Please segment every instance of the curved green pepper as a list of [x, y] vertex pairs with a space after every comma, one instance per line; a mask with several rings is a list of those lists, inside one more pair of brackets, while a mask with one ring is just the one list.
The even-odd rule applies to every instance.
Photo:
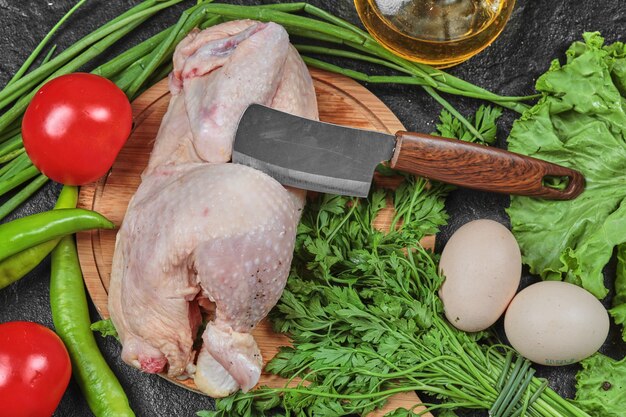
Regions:
[[[57, 238], [24, 250], [9, 257], [0, 263], [0, 289], [2, 289], [23, 277], [37, 266], [52, 251], [61, 238]], [[55, 205], [55, 209], [76, 207], [78, 196], [78, 188], [74, 186], [64, 186], [60, 193]]]
[[52, 252], [50, 291], [50, 303], [55, 330], [67, 347], [71, 359], [73, 374], [81, 389], [95, 417], [135, 417], [134, 413], [130, 407], [125, 392], [100, 352], [90, 327], [90, 318], [83, 280], [73, 236], [64, 236]]
[[34, 246], [78, 231], [101, 228], [108, 229], [114, 228], [114, 224], [98, 213], [89, 210], [74, 208], [65, 208], [52, 210], [20, 218], [0, 225], [0, 261]]

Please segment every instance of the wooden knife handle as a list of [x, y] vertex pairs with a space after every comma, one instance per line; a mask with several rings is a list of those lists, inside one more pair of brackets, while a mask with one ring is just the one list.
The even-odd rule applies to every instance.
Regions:
[[[580, 172], [559, 165], [496, 148], [450, 139], [415, 133], [401, 131], [396, 134], [397, 141], [396, 148], [391, 163], [392, 168], [443, 182], [477, 190], [562, 200], [573, 199], [584, 190], [585, 179]], [[547, 176], [565, 176], [570, 178], [566, 188], [562, 190], [544, 186], [542, 179]]]

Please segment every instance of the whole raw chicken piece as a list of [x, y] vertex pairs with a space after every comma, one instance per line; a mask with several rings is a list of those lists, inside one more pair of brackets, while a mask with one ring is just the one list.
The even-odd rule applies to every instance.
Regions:
[[[122, 358], [128, 363], [150, 373], [166, 372], [170, 376], [193, 376], [199, 389], [214, 397], [225, 396], [240, 388], [246, 392], [258, 382], [262, 365], [261, 354], [250, 332], [278, 301], [284, 287], [290, 266], [296, 230], [305, 195], [301, 190], [287, 190], [267, 175], [248, 167], [229, 163], [237, 123], [248, 104], [258, 103], [317, 120], [317, 106], [311, 76], [280, 25], [250, 21], [233, 21], [202, 31], [194, 31], [177, 46], [169, 82], [172, 97], [158, 133], [148, 166], [142, 176], [142, 182], [130, 203], [117, 238], [109, 291], [109, 310], [123, 346]], [[203, 333], [200, 353], [193, 350], [193, 341], [201, 323], [200, 305], [213, 305], [214, 310]]]

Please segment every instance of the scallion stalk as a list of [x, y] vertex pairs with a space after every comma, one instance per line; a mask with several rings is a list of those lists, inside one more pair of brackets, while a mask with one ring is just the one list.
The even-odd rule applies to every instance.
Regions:
[[[152, 16], [161, 10], [181, 2], [183, 0], [171, 0], [167, 1], [149, 0], [141, 3], [95, 31], [78, 41], [49, 62], [39, 67], [23, 77], [7, 86], [0, 92], [0, 110], [2, 109], [39, 83], [48, 77], [61, 67], [85, 50], [89, 50], [91, 46], [97, 43], [111, 34], [121, 31], [131, 32], [126, 30], [129, 25], [133, 25], [137, 20], [141, 19], [145, 20]], [[4, 128], [0, 123], [0, 130]], [[103, 48], [103, 44], [98, 48]]]
[[[7, 125], [17, 119], [23, 113], [38, 89], [47, 81], [58, 76], [76, 71], [101, 54], [116, 42], [160, 10], [177, 3], [182, 0], [171, 0], [147, 9], [121, 20], [107, 28], [102, 34], [88, 36], [89, 40], [96, 39], [85, 52], [70, 60], [57, 60], [65, 54], [61, 54], [47, 64], [43, 65], [8, 87], [0, 93], [0, 110], [18, 97], [18, 101], [0, 117], [0, 132], [4, 129]], [[24, 93], [19, 97], [16, 92], [11, 95], [5, 94], [5, 91], [25, 81], [26, 79], [31, 82], [42, 81], [29, 92]], [[54, 63], [49, 69], [54, 71], [46, 76], [46, 71], [39, 71]], [[31, 75], [37, 73], [39, 77], [28, 79]]]
[[4, 181], [24, 170], [32, 166], [32, 163], [26, 154], [22, 153], [5, 165], [0, 168], [0, 184]]
[[0, 164], [2, 164], [10, 161], [14, 159], [25, 152], [25, 149], [21, 147], [13, 151], [7, 153], [0, 157]]
[[0, 182], [0, 196], [1, 196], [12, 190], [17, 187], [39, 174], [39, 172], [36, 167], [30, 165], [29, 167], [18, 172], [11, 176], [7, 179]]
[[9, 214], [16, 208], [28, 199], [48, 181], [48, 178], [42, 174], [36, 176], [34, 180], [24, 187], [3, 204], [0, 207], [0, 220], [7, 216]]
[[[49, 40], [71, 15], [87, 1], [85, 0], [80, 0], [77, 4], [68, 11], [53, 27], [46, 35], [29, 56], [7, 84], [7, 86], [12, 84], [21, 78], [23, 75], [30, 67], [34, 61], [39, 55], [42, 49], [45, 47]], [[43, 61], [42, 65], [48, 62], [56, 47], [53, 47]]]

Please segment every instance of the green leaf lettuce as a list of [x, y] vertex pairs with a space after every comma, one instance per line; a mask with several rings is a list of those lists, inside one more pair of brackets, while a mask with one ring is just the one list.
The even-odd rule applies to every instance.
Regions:
[[626, 406], [626, 359], [618, 361], [601, 354], [596, 354], [582, 361], [583, 369], [576, 375], [577, 383], [576, 404], [592, 415], [606, 417], [623, 417]]
[[[620, 42], [604, 47], [604, 39], [597, 33], [584, 33], [584, 42], [576, 42], [567, 51], [567, 60], [564, 66], [555, 60], [548, 71], [537, 80], [536, 89], [543, 94], [542, 99], [515, 122], [508, 140], [509, 150], [580, 170], [586, 178], [586, 190], [577, 198], [570, 201], [554, 201], [523, 197], [513, 197], [508, 212], [511, 220], [512, 230], [520, 245], [524, 263], [529, 264], [531, 272], [547, 280], [564, 280], [583, 287], [600, 299], [609, 293], [604, 284], [603, 269], [610, 259], [616, 246], [626, 242], [626, 116], [626, 47]], [[617, 300], [626, 301], [626, 283], [619, 288]], [[626, 307], [617, 307], [622, 320], [626, 322]], [[550, 183], [560, 184], [558, 179]]]

